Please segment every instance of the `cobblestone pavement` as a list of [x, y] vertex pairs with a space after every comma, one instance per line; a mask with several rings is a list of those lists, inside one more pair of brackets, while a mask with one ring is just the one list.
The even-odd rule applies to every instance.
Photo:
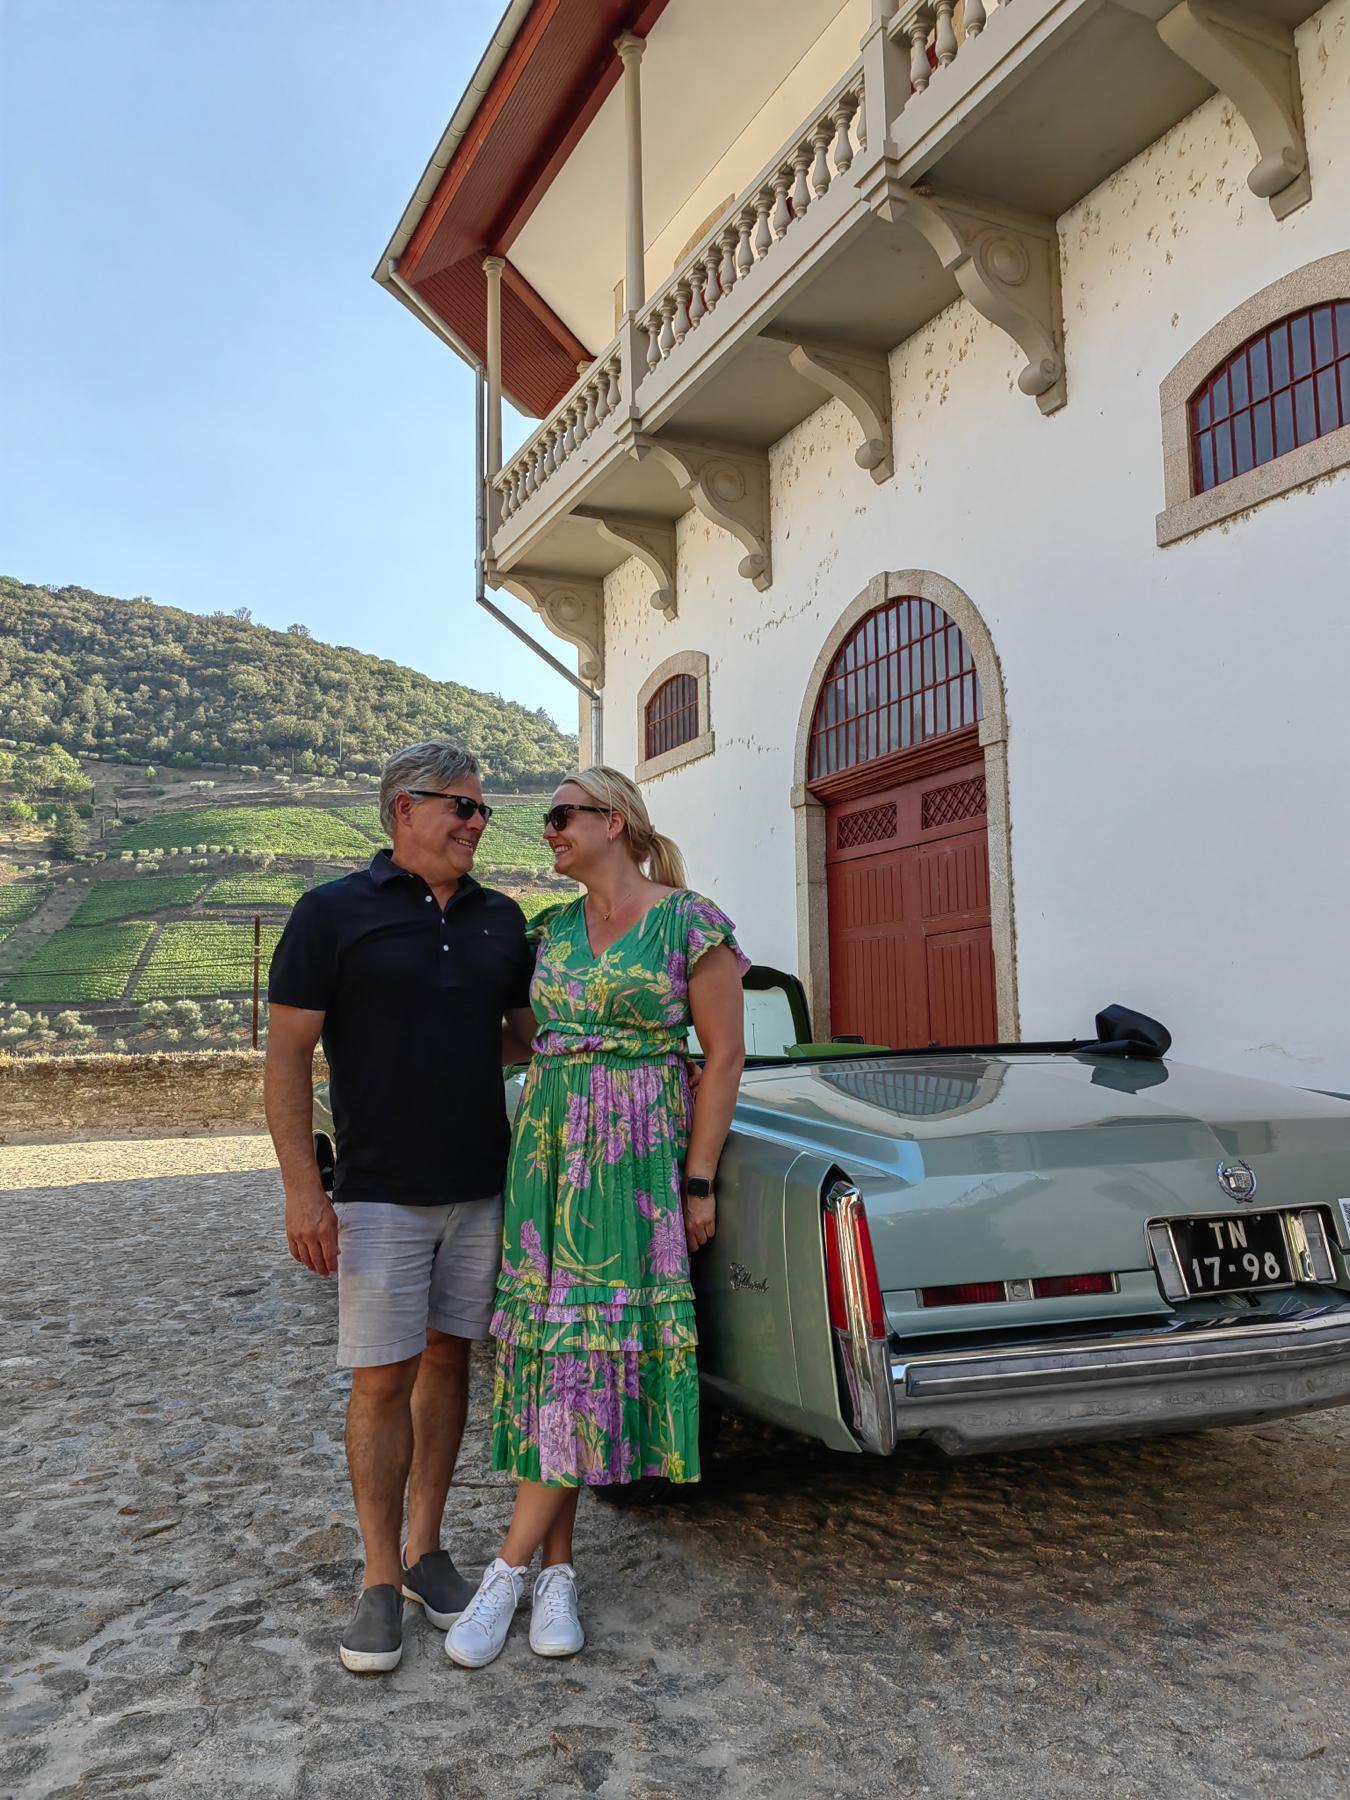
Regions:
[[[521, 1618], [500, 1662], [474, 1675], [448, 1665], [439, 1633], [410, 1617], [403, 1666], [388, 1679], [347, 1676], [334, 1651], [359, 1573], [340, 1443], [345, 1382], [331, 1365], [336, 1292], [287, 1260], [279, 1227], [279, 1186], [262, 1144], [238, 1139], [72, 1149], [69, 1181], [48, 1152], [0, 1149], [0, 1375], [5, 1435], [0, 1489], [0, 1793], [8, 1795], [323, 1796], [752, 1796], [873, 1794], [1343, 1796], [1350, 1787], [1346, 1684], [1350, 1663], [1350, 1410], [1206, 1436], [962, 1462], [845, 1458], [749, 1430], [730, 1433], [725, 1468], [704, 1494], [640, 1511], [583, 1502], [578, 1546], [589, 1647], [572, 1663], [533, 1658]], [[485, 1468], [483, 1361], [447, 1541], [471, 1569], [494, 1550], [510, 1506], [510, 1487]]]

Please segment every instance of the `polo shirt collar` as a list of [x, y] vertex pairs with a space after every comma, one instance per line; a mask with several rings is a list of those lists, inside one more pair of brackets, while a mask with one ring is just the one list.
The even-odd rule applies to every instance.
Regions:
[[[412, 873], [393, 862], [392, 853], [388, 848], [382, 848], [374, 856], [369, 867], [370, 878], [376, 887], [383, 887], [397, 880], [413, 878]], [[458, 899], [465, 894], [479, 890], [480, 886], [470, 873], [460, 877], [454, 898]]]

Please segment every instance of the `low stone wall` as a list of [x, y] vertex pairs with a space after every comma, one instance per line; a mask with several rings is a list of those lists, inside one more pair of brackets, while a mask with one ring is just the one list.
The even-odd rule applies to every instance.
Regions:
[[0, 1143], [34, 1143], [84, 1139], [158, 1137], [264, 1130], [262, 1053], [250, 1051], [37, 1057], [0, 1057]]

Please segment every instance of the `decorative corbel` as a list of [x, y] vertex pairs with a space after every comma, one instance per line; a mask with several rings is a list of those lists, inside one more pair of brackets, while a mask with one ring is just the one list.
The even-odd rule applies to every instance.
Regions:
[[925, 185], [905, 190], [891, 183], [887, 197], [887, 217], [909, 225], [925, 239], [975, 310], [1010, 336], [1028, 358], [1017, 379], [1020, 392], [1035, 398], [1043, 414], [1055, 411], [1066, 402], [1058, 239], [1054, 221], [1006, 209], [965, 195], [935, 192]]
[[1170, 50], [1210, 82], [1233, 104], [1254, 136], [1260, 158], [1246, 179], [1253, 194], [1268, 201], [1275, 217], [1280, 220], [1309, 200], [1311, 193], [1295, 41], [1291, 28], [1226, 0], [1183, 0], [1157, 21], [1156, 31]]
[[736, 538], [746, 549], [737, 571], [763, 592], [772, 584], [769, 525], [769, 468], [767, 455], [750, 449], [709, 446], [636, 434], [633, 440], [633, 454], [640, 460], [651, 455], [670, 471], [701, 514]]
[[602, 540], [641, 560], [651, 575], [654, 585], [650, 598], [651, 605], [671, 621], [677, 616], [675, 533], [673, 524], [665, 520], [621, 514], [612, 514], [588, 507], [577, 506], [571, 516], [592, 520]]
[[555, 635], [576, 647], [579, 653], [578, 672], [583, 680], [600, 689], [604, 684], [604, 600], [602, 581], [530, 570], [513, 570], [508, 573], [488, 569], [492, 586], [503, 588], [537, 612]]
[[759, 335], [788, 345], [788, 363], [800, 377], [841, 401], [852, 412], [864, 439], [855, 451], [855, 462], [881, 484], [893, 474], [892, 412], [889, 361], [884, 354], [852, 346], [839, 346], [817, 342], [802, 342], [789, 333], [770, 328]]

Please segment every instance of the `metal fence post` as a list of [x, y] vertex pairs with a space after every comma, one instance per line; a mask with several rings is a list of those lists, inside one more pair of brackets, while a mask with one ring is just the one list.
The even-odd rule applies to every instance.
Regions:
[[252, 987], [252, 1027], [251, 1036], [252, 1048], [256, 1051], [259, 1047], [260, 960], [261, 940], [261, 914], [255, 911], [253, 926]]

